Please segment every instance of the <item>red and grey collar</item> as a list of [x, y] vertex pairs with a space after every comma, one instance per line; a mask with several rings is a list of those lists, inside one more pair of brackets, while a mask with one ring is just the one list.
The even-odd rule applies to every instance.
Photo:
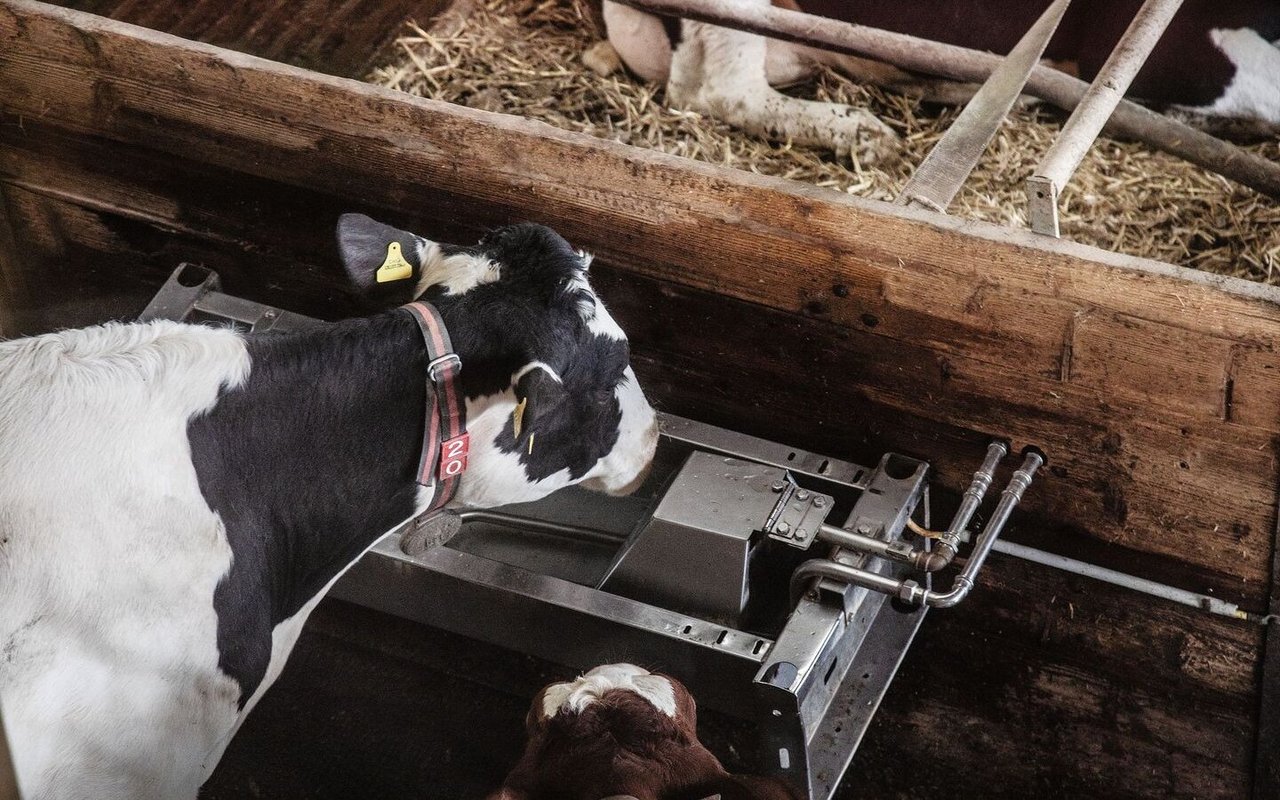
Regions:
[[429, 510], [441, 509], [454, 496], [460, 477], [466, 470], [469, 447], [469, 436], [466, 430], [466, 416], [465, 401], [458, 380], [461, 369], [461, 360], [453, 350], [450, 338], [438, 310], [427, 302], [413, 302], [403, 306], [414, 318], [422, 332], [428, 356], [427, 372], [434, 392], [427, 391], [426, 416], [421, 454], [416, 479], [418, 483], [433, 492]]

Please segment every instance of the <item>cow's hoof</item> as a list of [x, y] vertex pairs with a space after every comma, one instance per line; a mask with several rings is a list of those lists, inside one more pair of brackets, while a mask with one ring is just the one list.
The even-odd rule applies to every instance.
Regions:
[[600, 41], [588, 48], [582, 55], [582, 63], [599, 76], [606, 77], [622, 69], [622, 60], [614, 47], [609, 41]]
[[899, 154], [900, 139], [894, 130], [870, 114], [864, 113], [849, 119], [850, 124], [846, 130], [837, 131], [833, 148], [840, 159], [855, 159], [859, 164], [872, 166], [895, 158]]

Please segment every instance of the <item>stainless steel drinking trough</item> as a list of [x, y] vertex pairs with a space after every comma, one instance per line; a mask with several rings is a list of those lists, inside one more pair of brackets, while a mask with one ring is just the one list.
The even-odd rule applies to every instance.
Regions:
[[[929, 606], [951, 606], [963, 599], [1002, 528], [1044, 457], [1032, 449], [1018, 468], [949, 591], [932, 590], [928, 575], [949, 566], [1008, 446], [994, 441], [948, 529], [936, 534], [928, 529], [928, 463], [892, 453], [870, 467], [834, 459], [671, 415], [661, 415], [662, 435], [652, 475], [635, 495], [616, 498], [572, 487], [534, 503], [484, 510], [450, 511], [413, 521], [383, 537], [333, 589], [335, 597], [575, 668], [628, 660], [674, 675], [686, 684], [701, 704], [754, 723], [756, 751], [748, 755], [759, 770], [786, 777], [815, 800], [832, 796]], [[141, 317], [216, 322], [255, 331], [292, 331], [324, 323], [220, 293], [214, 272], [183, 264], [155, 297]]]

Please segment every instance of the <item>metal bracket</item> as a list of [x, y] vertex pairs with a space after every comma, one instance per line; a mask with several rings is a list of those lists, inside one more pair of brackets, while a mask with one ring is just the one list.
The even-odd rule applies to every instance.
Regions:
[[832, 496], [800, 488], [788, 472], [784, 481], [775, 482], [771, 488], [781, 495], [762, 529], [772, 539], [800, 549], [807, 549], [815, 539], [820, 528], [834, 504]]
[[1034, 232], [1058, 238], [1060, 234], [1058, 203], [1059, 189], [1052, 179], [1041, 175], [1034, 175], [1026, 180], [1026, 192], [1028, 204], [1029, 225]]

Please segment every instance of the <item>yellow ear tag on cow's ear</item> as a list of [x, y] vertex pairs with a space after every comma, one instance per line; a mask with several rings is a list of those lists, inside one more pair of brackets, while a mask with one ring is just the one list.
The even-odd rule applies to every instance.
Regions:
[[404, 259], [399, 242], [393, 241], [388, 245], [386, 258], [375, 274], [377, 283], [386, 283], [411, 278], [413, 270], [411, 265]]
[[534, 443], [534, 439], [536, 435], [536, 432], [530, 434], [528, 446], [528, 454], [531, 455], [532, 453]]
[[515, 408], [512, 415], [513, 419], [514, 436], [517, 440], [520, 437], [523, 424], [523, 417], [527, 402], [527, 397], [521, 399]]

